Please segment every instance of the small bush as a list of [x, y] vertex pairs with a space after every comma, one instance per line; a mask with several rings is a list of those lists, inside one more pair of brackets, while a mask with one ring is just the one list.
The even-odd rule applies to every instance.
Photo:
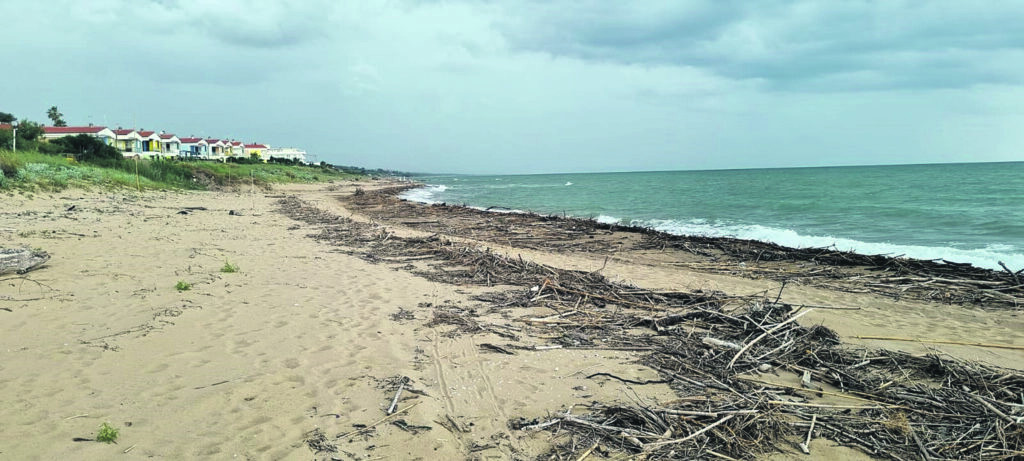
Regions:
[[220, 272], [225, 273], [233, 273], [237, 272], [239, 269], [238, 265], [233, 264], [226, 260], [224, 265], [220, 270]]
[[105, 421], [100, 427], [100, 429], [96, 437], [96, 441], [107, 443], [116, 443], [119, 433], [118, 429], [115, 428]]
[[187, 291], [191, 289], [192, 285], [192, 284], [185, 281], [178, 281], [175, 287], [178, 291]]
[[19, 169], [25, 164], [15, 153], [8, 151], [0, 151], [0, 176], [11, 178], [15, 177]]

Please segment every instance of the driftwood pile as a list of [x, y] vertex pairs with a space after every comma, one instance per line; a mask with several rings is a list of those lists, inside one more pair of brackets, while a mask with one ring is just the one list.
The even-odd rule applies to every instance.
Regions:
[[[810, 450], [810, 441], [821, 436], [883, 459], [1018, 459], [1024, 457], [1024, 372], [959, 360], [936, 353], [921, 357], [893, 351], [855, 348], [842, 345], [837, 335], [824, 326], [801, 326], [797, 320], [807, 311], [778, 301], [781, 296], [731, 297], [719, 292], [657, 292], [612, 282], [596, 272], [568, 271], [450, 242], [443, 238], [401, 239], [372, 224], [362, 224], [332, 216], [291, 197], [279, 202], [283, 213], [320, 229], [311, 236], [373, 261], [403, 264], [415, 257], [419, 275], [450, 283], [506, 288], [475, 296], [490, 309], [516, 318], [517, 327], [493, 324], [475, 318], [477, 311], [450, 306], [435, 311], [432, 323], [454, 325], [461, 335], [497, 333], [515, 343], [485, 346], [496, 352], [539, 351], [554, 348], [608, 349], [636, 351], [636, 360], [659, 373], [659, 380], [637, 381], [602, 372], [590, 374], [589, 379], [612, 379], [635, 386], [667, 384], [679, 397], [669, 402], [594, 402], [586, 414], [558, 412], [549, 418], [510, 421], [511, 428], [527, 431], [548, 431], [554, 435], [554, 449], [542, 459], [582, 459], [594, 453], [610, 455], [619, 453], [651, 459], [753, 459], [766, 452]], [[556, 313], [540, 317], [526, 313], [539, 306]], [[544, 342], [542, 346], [521, 343]]]
[[793, 248], [765, 242], [721, 237], [677, 236], [641, 227], [599, 223], [593, 220], [561, 216], [549, 216], [526, 213], [495, 213], [458, 205], [436, 204], [431, 206], [400, 200], [398, 194], [415, 186], [403, 186], [374, 190], [343, 198], [347, 206], [371, 217], [382, 224], [400, 225], [441, 235], [464, 237], [513, 247], [552, 251], [588, 252], [608, 255], [626, 251], [675, 251], [700, 256], [704, 262], [679, 264], [695, 270], [813, 285], [849, 292], [872, 293], [893, 297], [956, 304], [970, 304], [988, 308], [1019, 308], [1024, 306], [1024, 268], [1003, 267], [1001, 271], [978, 268], [971, 265], [942, 260], [915, 260], [892, 255], [864, 255], [832, 248]]

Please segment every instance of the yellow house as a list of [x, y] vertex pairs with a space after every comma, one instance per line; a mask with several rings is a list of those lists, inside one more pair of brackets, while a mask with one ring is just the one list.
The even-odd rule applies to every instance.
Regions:
[[138, 133], [141, 138], [141, 149], [142, 155], [146, 157], [158, 155], [160, 154], [162, 150], [160, 134], [155, 131], [140, 130]]
[[254, 154], [258, 155], [264, 162], [269, 158], [266, 155], [266, 150], [269, 149], [269, 146], [261, 144], [252, 144], [244, 144], [244, 154], [246, 157], [250, 157]]
[[142, 144], [143, 138], [136, 130], [130, 129], [122, 129], [120, 128], [112, 131], [115, 135], [115, 147], [123, 153], [138, 153], [142, 152]]

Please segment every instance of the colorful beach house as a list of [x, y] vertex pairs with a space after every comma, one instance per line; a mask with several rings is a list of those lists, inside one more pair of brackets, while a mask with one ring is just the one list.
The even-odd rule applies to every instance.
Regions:
[[141, 138], [141, 150], [143, 157], [148, 157], [157, 156], [162, 153], [162, 149], [160, 137], [160, 134], [155, 131], [140, 130], [138, 133]]
[[181, 142], [179, 138], [173, 134], [170, 134], [161, 132], [159, 135], [160, 141], [160, 153], [164, 156], [178, 156], [181, 150]]
[[209, 158], [209, 148], [208, 143], [204, 139], [196, 137], [184, 137], [180, 139], [180, 156], [190, 158]]
[[225, 156], [225, 143], [218, 139], [205, 139], [206, 142], [209, 148], [209, 153], [208, 158], [220, 159]]
[[106, 127], [100, 126], [93, 126], [88, 126], [57, 127], [51, 126], [43, 126], [43, 139], [48, 140], [71, 136], [75, 136], [83, 134], [91, 136], [101, 140], [108, 145], [113, 145], [116, 137], [114, 131]]
[[270, 147], [263, 144], [254, 143], [252, 144], [244, 144], [244, 154], [246, 158], [250, 157], [254, 154], [258, 155], [261, 160], [265, 161], [269, 158], [265, 155], [265, 151]]
[[134, 154], [142, 152], [143, 144], [143, 138], [135, 129], [122, 129], [121, 128], [113, 130], [115, 137], [115, 147], [120, 150], [123, 154]]
[[241, 141], [229, 141], [227, 148], [227, 154], [230, 156], [246, 156], [245, 152], [244, 145]]

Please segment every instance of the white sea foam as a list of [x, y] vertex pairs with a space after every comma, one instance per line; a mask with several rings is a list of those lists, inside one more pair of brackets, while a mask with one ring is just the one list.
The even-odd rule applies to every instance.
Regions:
[[620, 224], [622, 219], [611, 216], [602, 215], [598, 215], [594, 220], [599, 223], [604, 224]]
[[409, 190], [402, 192], [399, 196], [399, 198], [415, 202], [430, 204], [441, 202], [436, 197], [437, 193], [446, 191], [447, 187], [444, 185], [429, 185], [429, 184], [424, 187]]
[[566, 181], [565, 186], [570, 186], [574, 184], [571, 182], [567, 182]]
[[942, 259], [955, 262], [970, 263], [979, 267], [996, 270], [1002, 270], [998, 262], [1003, 261], [1010, 268], [1024, 268], [1024, 253], [1020, 249], [1005, 245], [991, 245], [978, 249], [896, 244], [884, 242], [864, 242], [851, 239], [828, 236], [813, 236], [803, 235], [789, 229], [782, 229], [756, 225], [718, 225], [710, 224], [703, 220], [695, 220], [686, 222], [670, 220], [652, 220], [648, 221], [632, 221], [632, 225], [644, 226], [675, 235], [695, 235], [713, 237], [729, 237], [770, 242], [790, 247], [802, 248], [833, 247], [839, 250], [856, 252], [862, 254], [881, 254], [928, 260]]

